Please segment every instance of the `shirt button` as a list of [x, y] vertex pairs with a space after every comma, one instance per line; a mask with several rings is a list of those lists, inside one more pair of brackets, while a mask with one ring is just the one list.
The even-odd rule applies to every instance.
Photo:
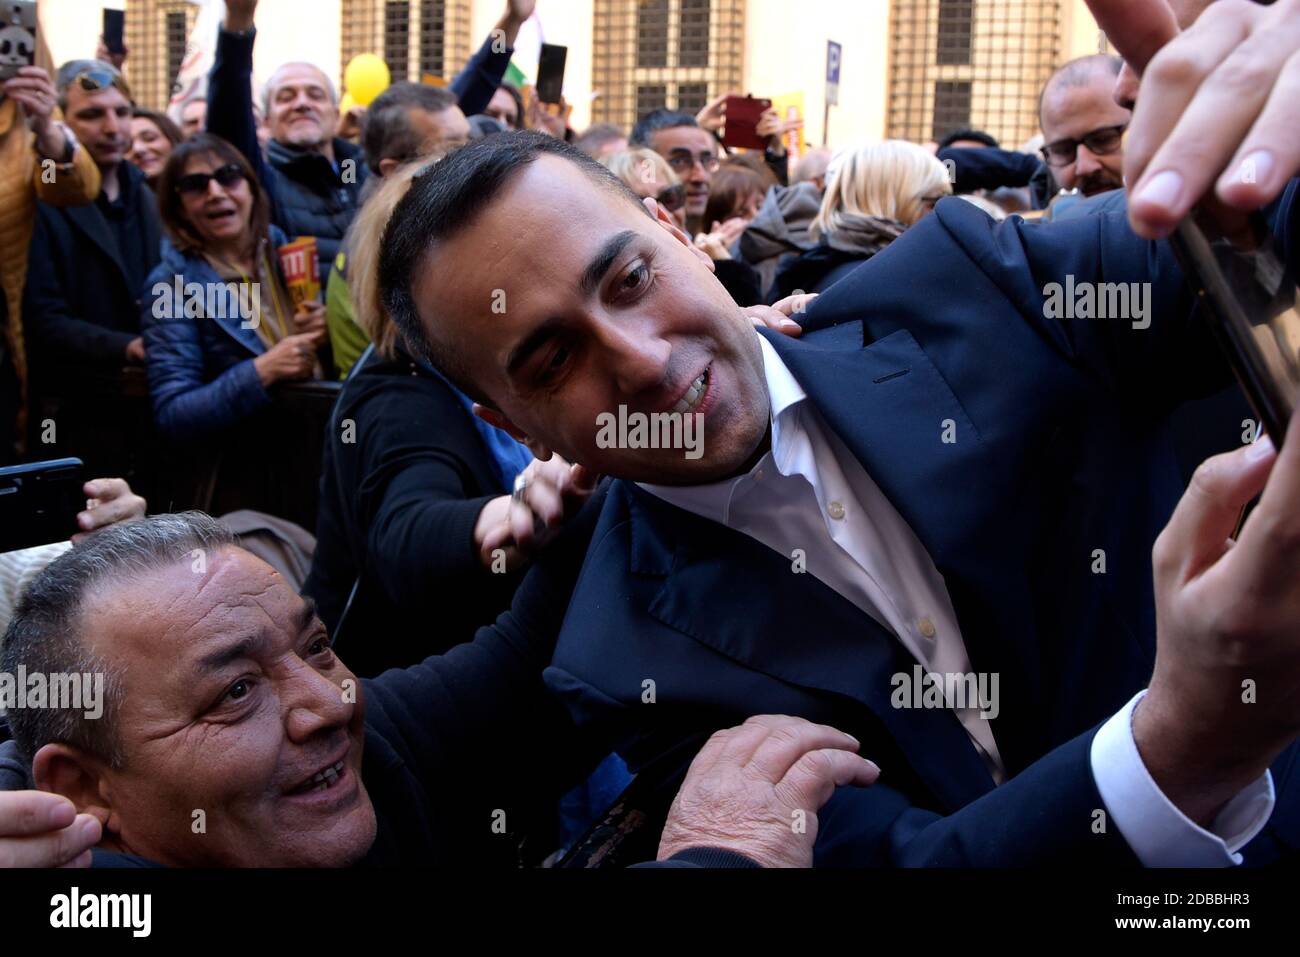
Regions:
[[928, 618], [921, 618], [918, 623], [918, 627], [920, 632], [925, 638], [930, 639], [934, 638], [936, 634], [936, 628], [932, 621]]
[[845, 507], [838, 501], [831, 501], [827, 508], [828, 513], [833, 520], [843, 520], [845, 513]]
[[754, 477], [755, 481], [761, 481], [764, 476], [764, 472], [761, 468], [755, 472]]

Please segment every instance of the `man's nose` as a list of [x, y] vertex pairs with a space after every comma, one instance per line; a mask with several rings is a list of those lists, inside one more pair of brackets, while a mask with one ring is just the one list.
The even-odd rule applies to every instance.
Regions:
[[693, 161], [689, 177], [692, 182], [708, 182], [712, 176], [700, 161], [697, 159]]
[[1080, 144], [1077, 148], [1075, 167], [1075, 176], [1081, 178], [1092, 174], [1103, 168], [1101, 163], [1096, 156], [1085, 145]]
[[1130, 111], [1134, 109], [1140, 81], [1135, 71], [1125, 62], [1116, 80], [1112, 93], [1114, 101], [1121, 107]]
[[349, 678], [353, 685], [342, 687], [309, 665], [300, 662], [293, 664], [291, 673], [284, 675], [281, 696], [286, 715], [286, 726], [289, 738], [297, 743], [304, 742], [323, 731], [346, 726], [351, 719], [358, 693], [355, 678]]
[[607, 323], [600, 334], [609, 368], [613, 371], [619, 391], [628, 396], [656, 388], [663, 383], [667, 371], [671, 345], [656, 333], [634, 325], [620, 322], [616, 325]]

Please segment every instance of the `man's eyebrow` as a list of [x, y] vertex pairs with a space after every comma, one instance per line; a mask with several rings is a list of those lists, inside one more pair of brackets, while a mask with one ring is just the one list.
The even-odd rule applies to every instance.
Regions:
[[241, 658], [250, 657], [262, 640], [262, 635], [245, 635], [234, 642], [210, 652], [201, 657], [195, 664], [195, 669], [202, 674], [212, 671], [216, 671]]
[[587, 266], [580, 279], [579, 288], [586, 295], [591, 295], [599, 286], [605, 274], [628, 245], [638, 237], [634, 230], [624, 230], [609, 239]]
[[308, 596], [302, 596], [303, 605], [298, 614], [297, 619], [297, 629], [298, 633], [304, 632], [313, 624], [317, 617], [317, 606], [314, 600]]

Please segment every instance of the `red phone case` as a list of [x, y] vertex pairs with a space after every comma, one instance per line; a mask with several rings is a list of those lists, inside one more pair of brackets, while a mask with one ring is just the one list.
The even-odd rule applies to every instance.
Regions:
[[771, 101], [765, 98], [743, 97], [728, 97], [725, 102], [725, 124], [722, 142], [729, 148], [765, 149], [767, 145], [766, 139], [759, 136], [756, 131], [757, 123], [763, 112], [771, 107]]

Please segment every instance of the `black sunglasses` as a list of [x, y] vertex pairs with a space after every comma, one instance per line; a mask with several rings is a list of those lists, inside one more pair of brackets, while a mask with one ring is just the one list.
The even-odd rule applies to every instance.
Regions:
[[680, 183], [666, 187], [656, 195], [656, 201], [669, 212], [676, 212], [686, 204], [686, 187]]
[[229, 163], [220, 167], [211, 173], [199, 172], [183, 175], [176, 180], [175, 188], [178, 193], [202, 193], [207, 192], [210, 182], [215, 179], [218, 184], [224, 188], [228, 188], [233, 186], [245, 177], [240, 165], [233, 163]]
[[1064, 167], [1076, 161], [1078, 145], [1083, 144], [1093, 155], [1108, 155], [1115, 152], [1120, 146], [1127, 123], [1115, 126], [1100, 128], [1086, 134], [1078, 140], [1066, 138], [1045, 145], [1041, 150], [1048, 164], [1055, 167]]

